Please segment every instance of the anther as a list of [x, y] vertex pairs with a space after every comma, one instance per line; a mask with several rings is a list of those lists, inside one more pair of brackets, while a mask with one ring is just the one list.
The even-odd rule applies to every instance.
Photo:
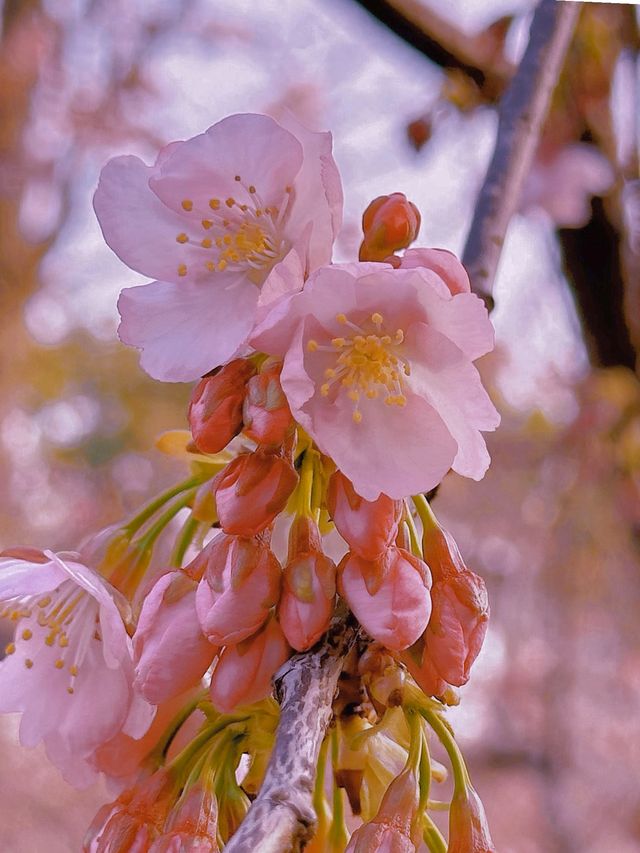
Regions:
[[254, 185], [250, 185], [248, 189], [248, 192], [251, 194], [255, 194], [256, 192], [256, 188]]
[[317, 351], [318, 347], [318, 344], [316, 340], [312, 339], [310, 339], [307, 343], [307, 351], [309, 352], [313, 352]]
[[16, 650], [16, 646], [12, 641], [11, 643], [7, 644], [5, 648], [5, 654], [8, 655], [14, 654]]
[[374, 312], [371, 316], [371, 320], [376, 326], [380, 326], [382, 324], [383, 320], [383, 316], [378, 312]]
[[74, 692], [74, 688], [72, 687], [67, 687], [67, 690], [68, 694], [72, 695]]
[[74, 664], [69, 667], [69, 671], [72, 677], [76, 677], [78, 674], [78, 669], [77, 665]]
[[233, 207], [235, 203], [235, 199], [232, 197], [230, 197], [226, 199], [225, 203], [227, 207], [231, 208]]
[[180, 264], [177, 269], [178, 275], [182, 277], [183, 277], [187, 275], [187, 268], [186, 264]]
[[205, 265], [207, 269], [208, 270], [213, 272], [216, 268], [215, 263], [212, 261], [207, 261]]
[[203, 219], [201, 222], [202, 226], [205, 230], [209, 230], [213, 227], [213, 223], [212, 221], [207, 219]]
[[211, 248], [212, 244], [212, 240], [208, 238], [206, 238], [201, 241], [201, 247], [205, 248], [206, 249]]
[[220, 207], [220, 200], [216, 198], [213, 198], [209, 200], [209, 205], [212, 210], [218, 210]]
[[347, 318], [345, 314], [344, 313], [340, 313], [336, 315], [336, 321], [341, 324], [346, 324], [347, 322]]
[[184, 199], [181, 204], [183, 209], [186, 211], [191, 211], [193, 208], [193, 201], [189, 199]]
[[326, 397], [329, 395], [330, 387], [329, 383], [325, 383], [321, 386], [320, 390], [321, 396]]
[[186, 233], [182, 232], [176, 236], [176, 241], [179, 243], [183, 244], [187, 242], [188, 242], [188, 236]]
[[236, 175], [234, 178], [234, 179], [236, 182], [240, 182], [241, 181], [241, 177], [240, 175]]
[[25, 666], [27, 669], [31, 669], [33, 666], [34, 665], [32, 660], [28, 658], [24, 661]]
[[227, 266], [227, 261], [223, 259], [221, 259], [218, 263], [217, 268], [219, 271], [223, 271]]
[[346, 343], [344, 338], [342, 337], [336, 337], [331, 340], [332, 345], [337, 348], [341, 348], [345, 346]]
[[355, 410], [352, 415], [352, 420], [357, 424], [361, 423], [362, 421], [362, 414], [359, 410]]
[[60, 658], [55, 661], [55, 668], [60, 670], [64, 668], [64, 660]]
[[33, 635], [31, 630], [27, 628], [22, 631], [22, 639], [27, 640], [31, 639]]

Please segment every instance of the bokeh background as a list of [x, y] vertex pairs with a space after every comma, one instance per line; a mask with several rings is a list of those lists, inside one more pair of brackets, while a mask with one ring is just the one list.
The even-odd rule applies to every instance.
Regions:
[[[116, 341], [118, 289], [144, 280], [124, 267], [104, 244], [90, 204], [100, 168], [111, 155], [132, 152], [150, 161], [165, 142], [194, 135], [231, 112], [262, 111], [278, 117], [288, 110], [313, 129], [332, 129], [346, 193], [345, 225], [336, 250], [338, 260], [355, 258], [362, 210], [375, 195], [402, 190], [424, 214], [419, 244], [461, 250], [496, 134], [496, 105], [526, 43], [532, 0], [397, 0], [396, 4], [332, 0], [5, 0], [0, 3], [0, 548], [19, 543], [58, 549], [73, 548], [86, 533], [121, 519], [154, 491], [182, 474], [180, 465], [152, 449], [157, 433], [184, 425], [189, 386], [153, 383], [139, 370], [136, 354]], [[584, 9], [522, 203], [510, 227], [494, 295], [498, 347], [480, 366], [503, 417], [502, 428], [488, 440], [494, 464], [480, 485], [450, 474], [437, 497], [437, 512], [459, 541], [468, 564], [487, 579], [493, 606], [488, 641], [452, 720], [470, 760], [474, 781], [484, 799], [499, 853], [633, 853], [640, 848], [640, 391], [634, 368], [640, 340], [640, 210], [638, 190], [638, 18], [633, 5], [587, 4]], [[17, 719], [0, 721], [0, 850], [10, 853], [67, 853], [78, 850], [85, 826], [107, 796], [101, 785], [80, 793], [68, 787], [40, 752], [17, 747]], [[374, 7], [383, 18], [393, 5], [413, 10], [411, 23], [392, 16], [384, 24], [363, 7]], [[10, 627], [0, 624], [2, 648]]]

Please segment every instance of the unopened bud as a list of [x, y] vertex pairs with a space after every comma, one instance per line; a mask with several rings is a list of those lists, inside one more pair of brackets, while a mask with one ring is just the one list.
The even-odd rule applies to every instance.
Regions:
[[252, 377], [247, 384], [246, 395], [243, 406], [244, 433], [257, 444], [281, 445], [293, 430], [294, 422], [285, 396], [280, 383], [280, 375], [281, 365], [267, 362], [256, 376]]
[[407, 247], [416, 239], [420, 226], [421, 218], [417, 207], [407, 199], [403, 193], [394, 193], [388, 196], [381, 196], [373, 200], [364, 212], [362, 221], [364, 236], [359, 255], [360, 261], [383, 261], [396, 251]]
[[188, 411], [188, 419], [194, 441], [199, 450], [206, 453], [216, 453], [222, 450], [242, 428], [242, 408], [248, 380], [255, 374], [255, 366], [246, 359], [236, 359], [221, 367], [215, 374], [205, 376], [194, 389]]
[[495, 848], [492, 841], [483, 805], [475, 789], [469, 784], [462, 789], [455, 791], [451, 804], [449, 818], [449, 832], [448, 853], [495, 853]]
[[298, 481], [298, 475], [289, 460], [274, 453], [259, 450], [254, 453], [239, 455], [213, 480], [217, 511], [221, 526], [225, 532], [241, 536], [253, 536], [266, 528], [284, 508]]

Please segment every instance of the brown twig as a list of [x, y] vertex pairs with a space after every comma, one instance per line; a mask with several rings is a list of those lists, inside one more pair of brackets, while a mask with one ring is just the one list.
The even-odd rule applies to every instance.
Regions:
[[463, 262], [469, 273], [474, 290], [491, 304], [491, 292], [508, 224], [517, 207], [523, 182], [531, 166], [543, 123], [580, 10], [580, 4], [555, 0], [540, 0], [531, 25], [529, 43], [517, 72], [500, 105], [498, 132], [494, 151], [478, 201], [463, 256]]
[[312, 801], [319, 751], [332, 717], [332, 704], [345, 658], [355, 640], [357, 627], [354, 618], [340, 615], [335, 617], [323, 643], [316, 651], [295, 655], [277, 673], [274, 681], [281, 708], [275, 744], [262, 786], [240, 827], [225, 848], [225, 853], [297, 853], [313, 835], [316, 819]]

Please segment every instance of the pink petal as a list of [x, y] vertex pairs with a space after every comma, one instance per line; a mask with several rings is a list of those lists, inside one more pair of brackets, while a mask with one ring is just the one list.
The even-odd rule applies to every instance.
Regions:
[[452, 466], [459, 474], [481, 480], [491, 462], [480, 430], [493, 430], [499, 425], [500, 417], [483, 386], [478, 372], [458, 347], [443, 335], [423, 323], [416, 323], [409, 328], [405, 342], [413, 370], [407, 382], [412, 391], [425, 399], [437, 410], [458, 445], [458, 450]]
[[149, 181], [154, 172], [153, 167], [146, 166], [139, 158], [132, 156], [122, 156], [110, 160], [102, 170], [98, 187], [94, 196], [94, 208], [106, 242], [127, 266], [149, 277], [178, 282], [178, 266], [182, 263], [195, 264], [204, 270], [204, 264], [209, 256], [206, 251], [198, 246], [182, 245], [175, 240], [179, 233], [191, 233], [193, 222], [184, 211], [175, 212], [162, 203], [149, 187]]
[[9, 557], [0, 559], [0, 601], [5, 601], [18, 597], [36, 595], [50, 591], [54, 589], [67, 578], [66, 572], [56, 562], [42, 563], [32, 563], [25, 560]]
[[[302, 147], [295, 137], [269, 117], [256, 114], [238, 114], [226, 118], [209, 128], [206, 132], [175, 146], [168, 156], [159, 164], [158, 173], [151, 181], [151, 188], [164, 203], [178, 212], [182, 209], [182, 201], [189, 198], [193, 203], [193, 216], [210, 213], [209, 200], [213, 197], [224, 199], [234, 197], [242, 203], [247, 200], [245, 186], [254, 185], [264, 207], [271, 205], [280, 206], [286, 195], [286, 187], [291, 186], [302, 165], [303, 157]], [[241, 176], [241, 182], [234, 181], [236, 176]]]
[[225, 287], [221, 286], [222, 276], [214, 283], [173, 283], [158, 281], [150, 284], [123, 290], [118, 301], [118, 308], [122, 318], [119, 330], [120, 340], [142, 350], [140, 364], [151, 377], [164, 381], [179, 382], [192, 381], [230, 358], [245, 341], [252, 327], [258, 295], [257, 287], [236, 278], [232, 279], [225, 278]]
[[416, 248], [405, 251], [401, 264], [401, 269], [426, 268], [432, 270], [445, 282], [452, 295], [463, 293], [469, 293], [471, 289], [468, 274], [459, 259], [449, 250], [435, 248]]

